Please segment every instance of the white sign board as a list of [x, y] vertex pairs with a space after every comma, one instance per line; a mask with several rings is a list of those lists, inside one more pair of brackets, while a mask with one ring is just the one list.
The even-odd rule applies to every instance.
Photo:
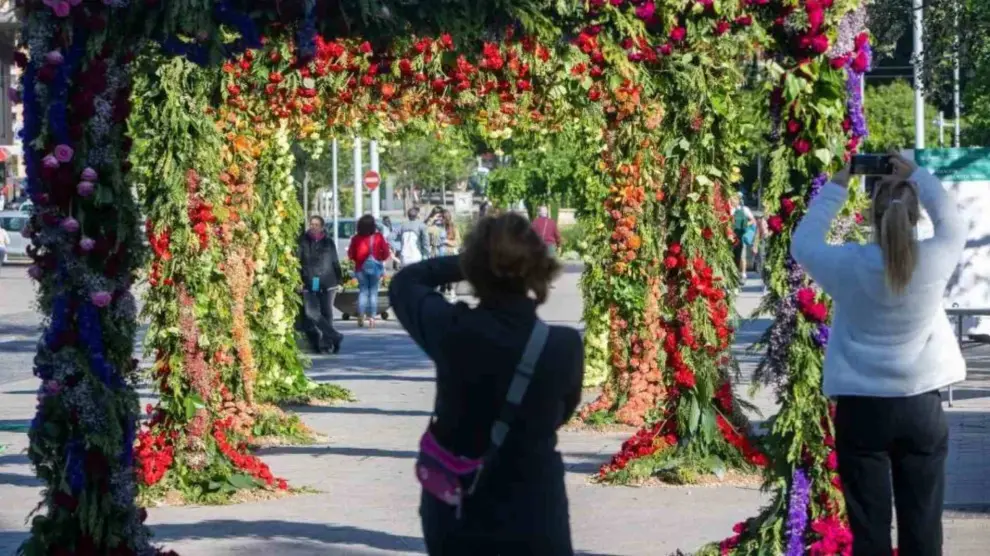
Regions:
[[453, 193], [454, 197], [454, 213], [460, 215], [471, 214], [473, 211], [473, 200], [474, 194], [470, 191], [457, 191]]
[[[990, 149], [933, 149], [919, 152], [916, 159], [920, 164], [939, 177], [946, 188], [954, 194], [963, 219], [969, 230], [966, 244], [959, 266], [950, 280], [945, 293], [946, 307], [975, 308], [990, 308], [990, 219], [986, 217], [990, 212]], [[964, 331], [970, 334], [990, 334], [990, 317], [974, 318], [964, 322]], [[925, 213], [918, 227], [919, 239], [929, 238], [934, 234], [930, 220]]]

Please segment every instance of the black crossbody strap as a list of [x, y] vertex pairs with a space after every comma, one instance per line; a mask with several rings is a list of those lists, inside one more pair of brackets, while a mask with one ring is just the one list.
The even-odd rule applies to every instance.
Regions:
[[499, 417], [493, 424], [490, 437], [491, 443], [489, 452], [495, 452], [504, 442], [517, 413], [518, 408], [522, 401], [534, 375], [536, 365], [544, 348], [549, 332], [549, 326], [541, 320], [537, 318], [520, 360], [516, 368], [506, 395], [505, 404]]

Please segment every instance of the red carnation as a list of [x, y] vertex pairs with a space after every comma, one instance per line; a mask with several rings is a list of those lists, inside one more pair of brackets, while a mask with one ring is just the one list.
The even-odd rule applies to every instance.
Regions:
[[830, 64], [833, 69], [840, 69], [846, 66], [849, 61], [849, 57], [846, 55], [841, 56], [830, 59]]
[[869, 57], [865, 51], [859, 51], [854, 58], [851, 66], [853, 70], [859, 73], [865, 73], [869, 68]]
[[804, 314], [810, 319], [819, 322], [823, 322], [827, 319], [828, 311], [826, 305], [822, 303], [815, 303], [805, 308]]
[[807, 288], [803, 288], [796, 293], [796, 299], [799, 306], [803, 306], [812, 304], [814, 302], [816, 295], [813, 289], [805, 287]]
[[772, 233], [779, 233], [783, 231], [784, 225], [783, 219], [778, 215], [773, 215], [768, 218], [767, 223], [768, 227]]
[[600, 90], [596, 88], [591, 88], [588, 93], [588, 98], [593, 102], [598, 102], [601, 98], [602, 94]]
[[360, 45], [359, 49], [362, 54], [368, 54], [372, 53], [373, 50], [371, 45], [370, 42], [366, 41]]
[[659, 53], [665, 56], [669, 56], [672, 52], [672, 46], [668, 43], [659, 47]]
[[723, 20], [716, 23], [715, 28], [715, 32], [716, 36], [721, 36], [730, 30], [731, 26], [728, 21]]
[[674, 42], [682, 42], [686, 38], [687, 30], [683, 27], [679, 26], [672, 29], [670, 33], [670, 39]]
[[781, 206], [783, 211], [786, 216], [788, 216], [793, 212], [795, 208], [795, 204], [793, 200], [788, 198], [786, 198], [781, 201]]
[[838, 470], [838, 463], [837, 454], [835, 451], [831, 451], [828, 456], [826, 460], [826, 468], [832, 471]]
[[799, 155], [804, 155], [810, 151], [811, 145], [809, 141], [803, 138], [797, 138], [793, 143], [793, 148], [795, 152]]
[[855, 45], [857, 49], [863, 49], [869, 42], [869, 37], [868, 33], [865, 32], [858, 34], [855, 40]]
[[820, 34], [811, 39], [811, 49], [818, 54], [822, 54], [828, 51], [830, 44], [828, 37], [824, 34]]
[[791, 134], [796, 134], [800, 132], [803, 128], [802, 124], [798, 121], [792, 119], [787, 122], [787, 131]]
[[678, 260], [675, 256], [667, 256], [664, 260], [664, 264], [667, 269], [675, 269], [678, 265]]
[[735, 23], [738, 25], [745, 27], [752, 25], [753, 20], [750, 15], [744, 15], [736, 18]]
[[696, 384], [696, 378], [694, 372], [685, 366], [680, 368], [675, 371], [674, 376], [675, 382], [679, 385], [687, 389], [693, 388]]

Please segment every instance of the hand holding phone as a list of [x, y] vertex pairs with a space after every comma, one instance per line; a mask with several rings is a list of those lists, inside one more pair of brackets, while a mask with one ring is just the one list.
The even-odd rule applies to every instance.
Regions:
[[865, 155], [853, 155], [851, 162], [851, 174], [855, 175], [878, 176], [892, 175], [894, 172], [894, 167], [892, 163], [892, 155], [876, 155], [869, 154]]

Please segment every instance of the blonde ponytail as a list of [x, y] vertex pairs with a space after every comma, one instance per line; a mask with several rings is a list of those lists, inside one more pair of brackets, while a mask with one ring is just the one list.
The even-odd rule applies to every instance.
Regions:
[[879, 193], [874, 201], [875, 208], [883, 208], [875, 213], [879, 218], [876, 228], [879, 245], [883, 254], [887, 286], [896, 294], [903, 293], [910, 281], [917, 264], [918, 254], [918, 246], [915, 237], [914, 228], [918, 221], [919, 211], [917, 194], [913, 183], [901, 182], [886, 186], [887, 191]]

